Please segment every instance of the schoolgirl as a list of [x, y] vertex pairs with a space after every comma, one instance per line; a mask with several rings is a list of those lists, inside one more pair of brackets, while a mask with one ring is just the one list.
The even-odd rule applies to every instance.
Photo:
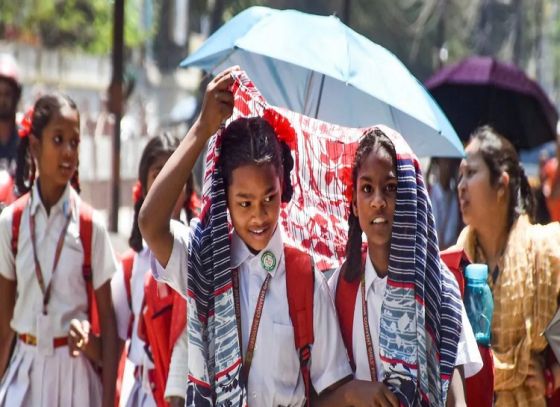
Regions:
[[[127, 254], [123, 260], [123, 268], [116, 275], [112, 282], [113, 294], [116, 309], [119, 337], [124, 341], [130, 339], [128, 358], [135, 366], [135, 381], [126, 406], [152, 406], [164, 404], [164, 393], [170, 356], [170, 352], [165, 351], [169, 356], [166, 361], [159, 363], [159, 352], [152, 348], [163, 341], [169, 343], [169, 328], [167, 323], [165, 329], [146, 329], [146, 322], [152, 323], [151, 314], [148, 322], [143, 320], [143, 315], [149, 312], [161, 320], [169, 323], [173, 312], [174, 294], [163, 285], [156, 288], [157, 310], [146, 309], [145, 291], [148, 290], [150, 274], [149, 249], [143, 240], [138, 224], [138, 214], [146, 195], [163, 166], [179, 144], [179, 139], [166, 132], [151, 139], [145, 147], [140, 160], [138, 182], [134, 191], [135, 204], [134, 222], [129, 242], [133, 252], [130, 265], [127, 270], [126, 260]], [[186, 213], [188, 218], [192, 217], [194, 209], [189, 206], [193, 192], [191, 178], [178, 199], [172, 215], [172, 219], [179, 219], [182, 208]], [[151, 333], [164, 336], [163, 340], [150, 339]], [[168, 394], [168, 396], [184, 396], [184, 391], [179, 394]], [[161, 369], [165, 372], [155, 372]], [[164, 380], [157, 380], [160, 376]], [[190, 199], [185, 199], [186, 194]], [[185, 371], [182, 377], [186, 377]], [[182, 311], [186, 312], [183, 306]]]
[[[141, 230], [155, 257], [155, 275], [188, 299], [189, 370], [186, 405], [192, 406], [223, 405], [240, 405], [263, 406], [280, 405], [301, 406], [310, 401], [311, 388], [320, 395], [351, 375], [332, 301], [324, 277], [313, 269], [309, 256], [284, 245], [278, 222], [281, 204], [291, 198], [290, 172], [293, 162], [288, 145], [295, 136], [280, 116], [271, 112], [263, 118], [241, 118], [230, 123], [219, 137], [220, 149], [210, 148], [215, 165], [208, 170], [212, 181], [212, 196], [203, 207], [202, 219], [191, 224], [191, 236], [186, 243], [168, 228], [174, 202], [207, 140], [233, 112], [232, 67], [214, 78], [207, 88], [201, 114], [176, 151], [167, 162], [148, 194], [140, 213]], [[312, 301], [311, 314], [301, 313], [302, 320], [308, 316], [315, 337], [312, 347], [299, 348], [296, 341], [301, 328], [294, 320], [291, 308], [295, 286], [310, 287], [300, 298], [307, 297]], [[298, 271], [298, 284], [290, 285], [295, 267]], [[228, 213], [234, 229], [228, 232]]]
[[[120, 362], [117, 385], [119, 400], [124, 396], [124, 406], [166, 406], [165, 400], [174, 397], [184, 397], [186, 370], [180, 361], [175, 361], [170, 368], [174, 345], [184, 328], [186, 313], [184, 300], [162, 283], [157, 283], [150, 275], [149, 250], [143, 239], [138, 226], [138, 214], [147, 193], [164, 164], [179, 144], [179, 139], [168, 133], [163, 133], [149, 140], [144, 149], [140, 160], [138, 180], [133, 189], [134, 211], [134, 222], [129, 240], [130, 250], [123, 254], [121, 260], [122, 266], [112, 280], [112, 294], [115, 307], [118, 331], [122, 346], [125, 342], [129, 341]], [[80, 322], [74, 320], [70, 329], [71, 348], [78, 352], [83, 352], [95, 362], [99, 363], [99, 344], [95, 337], [88, 337], [89, 325], [87, 321]], [[197, 209], [191, 206], [196, 197], [191, 176], [185, 186], [185, 192], [181, 193], [173, 212], [173, 227], [186, 236], [187, 228], [177, 221], [183, 208], [188, 219], [192, 218]], [[125, 382], [131, 378], [123, 377], [128, 370], [124, 368], [126, 358], [133, 366], [132, 387], [130, 393], [122, 394]], [[172, 381], [167, 389], [168, 372], [171, 372]]]
[[[400, 135], [387, 129], [375, 128], [367, 131], [360, 141], [356, 151], [347, 196], [350, 205], [349, 232], [345, 262], [328, 281], [335, 301], [344, 340], [355, 374], [355, 378], [379, 383], [378, 390], [369, 396], [380, 405], [395, 406], [395, 395], [402, 406], [424, 405], [443, 406], [446, 402], [449, 383], [456, 366], [461, 366], [468, 377], [481, 369], [482, 364], [474, 336], [463, 307], [456, 282], [440, 259], [431, 208], [417, 161]], [[454, 402], [465, 402], [461, 378], [457, 371], [451, 396]], [[362, 246], [362, 234], [367, 239], [367, 251]]]
[[[103, 220], [80, 199], [77, 167], [79, 156], [79, 113], [76, 105], [69, 97], [58, 94], [48, 94], [37, 100], [31, 116], [26, 118], [19, 148], [16, 183], [22, 197], [3, 211], [0, 217], [0, 291], [3, 302], [0, 312], [0, 373], [3, 377], [0, 387], [0, 406], [28, 406], [47, 405], [70, 406], [111, 406], [114, 402], [117, 350], [116, 324], [111, 297], [110, 279], [118, 267]], [[81, 321], [90, 318], [93, 330], [100, 329], [103, 368], [101, 375], [84, 356], [71, 357], [67, 344], [70, 321], [75, 318]], [[13, 356], [9, 358], [13, 337], [16, 341]]]

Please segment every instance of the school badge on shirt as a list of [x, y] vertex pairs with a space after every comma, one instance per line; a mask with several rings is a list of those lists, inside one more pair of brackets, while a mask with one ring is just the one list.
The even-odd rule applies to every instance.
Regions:
[[262, 254], [261, 257], [261, 264], [264, 269], [268, 272], [272, 272], [275, 268], [276, 264], [276, 260], [275, 255], [270, 251], [268, 250]]

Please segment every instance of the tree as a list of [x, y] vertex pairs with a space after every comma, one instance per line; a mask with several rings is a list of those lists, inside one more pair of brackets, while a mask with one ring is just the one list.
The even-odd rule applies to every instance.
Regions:
[[[78, 48], [96, 54], [107, 54], [111, 48], [111, 35], [112, 13], [111, 2], [106, 0], [21, 0], [17, 2], [6, 0], [1, 0], [0, 13], [0, 34], [5, 37], [27, 41], [49, 48]], [[152, 30], [142, 28], [141, 19], [141, 8], [142, 4], [140, 0], [126, 0], [125, 42], [128, 47], [133, 48], [142, 44], [152, 34]]]

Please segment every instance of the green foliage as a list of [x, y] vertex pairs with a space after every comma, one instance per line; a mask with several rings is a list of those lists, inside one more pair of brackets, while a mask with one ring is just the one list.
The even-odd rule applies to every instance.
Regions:
[[[60, 47], [77, 48], [100, 55], [111, 51], [112, 29], [113, 1], [107, 0], [21, 0], [17, 2], [6, 0], [2, 0], [2, 8], [0, 8], [0, 21], [8, 21], [16, 27], [20, 37], [26, 39], [34, 39], [47, 48], [55, 48]], [[125, 0], [125, 42], [128, 47], [137, 47], [153, 34], [153, 30], [146, 30], [142, 27], [141, 14], [141, 0]], [[6, 26], [0, 27], [5, 34]]]

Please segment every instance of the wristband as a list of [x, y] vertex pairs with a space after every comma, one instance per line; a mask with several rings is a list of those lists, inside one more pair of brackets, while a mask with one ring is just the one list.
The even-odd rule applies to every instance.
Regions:
[[552, 371], [548, 368], [543, 369], [543, 373], [545, 381], [545, 392], [546, 398], [550, 398], [553, 396], [555, 388], [555, 382], [554, 377]]

